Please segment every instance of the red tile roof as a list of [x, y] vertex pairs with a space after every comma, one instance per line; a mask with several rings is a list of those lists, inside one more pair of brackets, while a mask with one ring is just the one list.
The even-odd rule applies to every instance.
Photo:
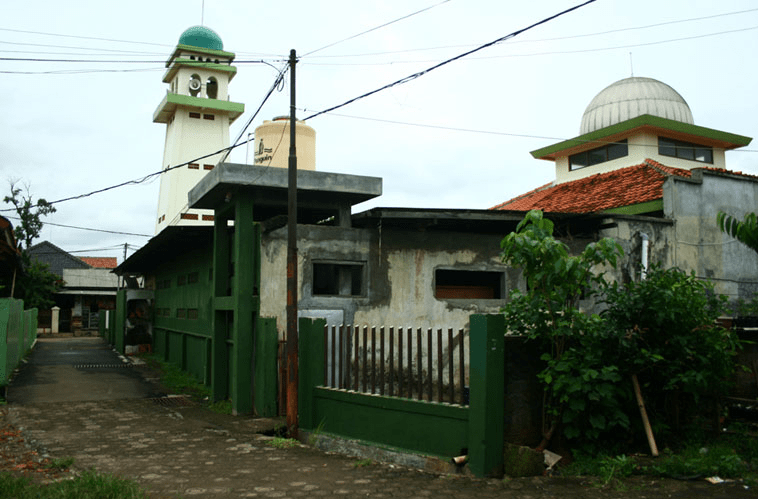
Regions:
[[117, 267], [117, 257], [80, 257], [80, 259], [92, 267], [97, 268], [101, 268], [112, 269]]
[[527, 211], [533, 209], [539, 209], [546, 212], [582, 213], [602, 212], [609, 209], [662, 199], [663, 195], [663, 182], [668, 176], [690, 177], [692, 173], [688, 170], [669, 167], [647, 158], [644, 163], [609, 172], [555, 185], [551, 183], [500, 204], [491, 209], [504, 210]]

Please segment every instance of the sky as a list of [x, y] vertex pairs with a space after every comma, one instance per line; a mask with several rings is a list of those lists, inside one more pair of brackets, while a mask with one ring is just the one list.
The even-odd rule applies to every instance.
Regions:
[[[229, 88], [231, 100], [244, 103], [247, 111], [231, 127], [232, 140], [253, 131], [263, 120], [289, 114], [289, 77], [281, 92], [275, 91], [247, 130], [243, 129], [263, 100], [292, 48], [299, 54], [296, 77], [298, 118], [303, 118], [379, 88], [522, 29], [576, 5], [583, 1], [505, 2], [501, 0], [284, 0], [264, 2], [248, 0], [137, 0], [118, 2], [38, 0], [3, 5], [0, 29], [0, 194], [7, 195], [11, 180], [49, 202], [82, 195], [160, 172], [166, 127], [151, 120], [168, 87], [162, 81], [166, 61], [185, 28], [201, 24], [218, 32], [227, 51], [235, 52], [238, 71]], [[613, 82], [633, 75], [654, 78], [675, 88], [690, 105], [696, 125], [758, 138], [758, 4], [753, 0], [636, 0], [599, 0], [411, 80], [307, 121], [316, 131], [316, 170], [383, 177], [383, 196], [352, 208], [354, 213], [374, 207], [461, 208], [485, 209], [554, 180], [554, 163], [534, 159], [529, 152], [578, 135], [582, 114], [593, 97]], [[59, 203], [36, 243], [46, 240], [77, 256], [130, 256], [154, 234], [160, 180], [150, 180]], [[727, 154], [727, 169], [758, 175], [758, 142]], [[252, 162], [252, 151], [241, 145], [230, 154], [231, 162]]]

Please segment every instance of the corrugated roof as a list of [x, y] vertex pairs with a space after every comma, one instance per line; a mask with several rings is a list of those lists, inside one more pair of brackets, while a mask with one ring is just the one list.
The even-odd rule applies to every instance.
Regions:
[[511, 210], [526, 211], [536, 208], [546, 212], [581, 213], [593, 213], [663, 199], [663, 182], [668, 176], [691, 177], [690, 170], [669, 167], [647, 158], [644, 163], [556, 185], [548, 184], [491, 208], [497, 210]]

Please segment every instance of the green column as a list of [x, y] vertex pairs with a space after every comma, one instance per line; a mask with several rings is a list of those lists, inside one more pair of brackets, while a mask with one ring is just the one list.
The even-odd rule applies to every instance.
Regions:
[[469, 464], [473, 473], [478, 476], [502, 476], [503, 469], [504, 379], [504, 342], [505, 324], [503, 315], [477, 315], [470, 315], [470, 375], [469, 438]]
[[228, 387], [227, 376], [229, 360], [226, 341], [228, 337], [227, 318], [228, 310], [220, 304], [228, 299], [227, 286], [229, 275], [229, 257], [230, 239], [227, 224], [226, 210], [216, 209], [214, 217], [213, 270], [213, 323], [211, 353], [211, 377], [212, 395], [214, 402], [225, 400], [228, 396]]
[[299, 318], [298, 351], [299, 355], [298, 370], [299, 377], [298, 390], [298, 405], [299, 419], [298, 423], [300, 428], [307, 430], [316, 428], [318, 424], [315, 420], [315, 414], [313, 405], [313, 388], [323, 384], [324, 368], [324, 328], [327, 322], [323, 319]]
[[126, 289], [121, 289], [117, 291], [116, 306], [116, 311], [114, 321], [115, 348], [119, 352], [123, 354], [125, 353], [125, 323], [127, 314], [126, 305]]
[[254, 298], [255, 276], [257, 272], [255, 258], [256, 235], [253, 219], [253, 199], [247, 196], [239, 196], [236, 200], [235, 219], [234, 256], [235, 268], [232, 294], [233, 298], [234, 319], [232, 329], [233, 350], [231, 383], [230, 392], [232, 399], [232, 409], [235, 414], [247, 414], [252, 412], [252, 360], [254, 327], [258, 311]]

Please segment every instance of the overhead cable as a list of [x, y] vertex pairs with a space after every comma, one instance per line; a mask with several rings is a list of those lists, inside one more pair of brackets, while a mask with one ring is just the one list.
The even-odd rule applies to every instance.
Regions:
[[400, 79], [394, 82], [346, 101], [340, 104], [314, 114], [304, 119], [307, 120], [335, 110], [372, 95], [396, 86], [407, 83], [428, 73], [434, 70], [487, 48], [507, 40], [538, 26], [544, 24], [596, 1], [597, 0], [588, 0], [582, 3], [551, 16], [543, 19], [531, 25], [516, 31], [492, 41], [439, 63], [431, 67]]
[[374, 31], [411, 17], [448, 2], [449, 0], [443, 0], [443, 1], [406, 15], [396, 19], [348, 37], [329, 44], [309, 52], [300, 57], [306, 57], [325, 49]]

